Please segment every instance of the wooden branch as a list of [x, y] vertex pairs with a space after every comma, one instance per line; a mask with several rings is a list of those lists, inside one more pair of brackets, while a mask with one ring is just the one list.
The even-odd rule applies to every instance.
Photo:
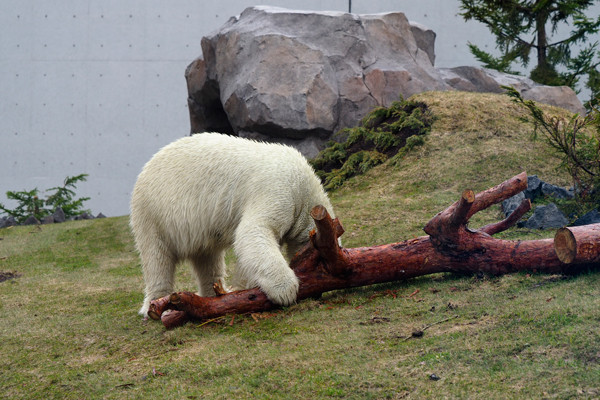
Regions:
[[[516, 241], [495, 239], [490, 235], [504, 230], [513, 225], [531, 206], [529, 200], [525, 201], [505, 220], [474, 231], [467, 227], [469, 218], [477, 212], [516, 194], [527, 188], [527, 174], [522, 173], [497, 186], [475, 195], [469, 190], [463, 192], [460, 200], [432, 218], [424, 229], [431, 236], [424, 236], [402, 242], [372, 247], [340, 248], [337, 239], [344, 231], [337, 219], [332, 220], [324, 207], [318, 206], [311, 211], [316, 227], [310, 236], [310, 242], [291, 260], [290, 265], [300, 282], [297, 300], [320, 296], [324, 292], [340, 289], [408, 279], [414, 277], [441, 272], [482, 272], [496, 275], [525, 270], [535, 270], [541, 272], [567, 272], [573, 269], [573, 264], [600, 262], [600, 225], [592, 228], [572, 228], [557, 233], [559, 247], [555, 252], [555, 241], [551, 239]], [[189, 318], [205, 320], [231, 313], [259, 312], [276, 307], [259, 288], [221, 294], [217, 297], [201, 297], [189, 292], [175, 293], [152, 303], [150, 311], [160, 316], [160, 311], [168, 308], [184, 311]]]
[[199, 319], [209, 319], [224, 315], [233, 313], [240, 314], [254, 312], [266, 311], [276, 307], [259, 288], [250, 289], [232, 292], [215, 297], [203, 297], [191, 292], [182, 292], [174, 293], [169, 296], [170, 306], [177, 310], [184, 311], [190, 318]]
[[521, 218], [525, 214], [531, 209], [531, 203], [529, 199], [523, 199], [519, 206], [505, 219], [497, 223], [487, 225], [479, 229], [479, 231], [492, 235], [506, 230], [515, 225]]
[[310, 232], [310, 239], [313, 246], [318, 251], [325, 261], [325, 267], [330, 274], [335, 275], [344, 275], [347, 271], [346, 267], [348, 263], [338, 244], [338, 237], [344, 232], [339, 220], [332, 220], [325, 207], [321, 205], [317, 205], [311, 210], [310, 214], [315, 222], [316, 229]]

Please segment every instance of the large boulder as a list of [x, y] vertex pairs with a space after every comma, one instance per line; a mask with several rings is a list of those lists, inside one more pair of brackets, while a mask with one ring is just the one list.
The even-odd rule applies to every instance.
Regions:
[[[400, 96], [407, 97], [424, 91], [441, 90], [500, 91], [497, 73], [470, 67], [441, 71], [434, 67], [435, 54], [434, 49], [435, 33], [422, 25], [409, 22], [402, 12], [371, 15], [361, 15], [338, 12], [320, 12], [298, 11], [269, 7], [251, 7], [231, 19], [216, 32], [201, 39], [202, 56], [192, 62], [186, 71], [192, 132], [214, 131], [293, 144], [309, 157], [314, 156], [330, 136], [341, 128], [353, 126], [376, 105], [388, 106]], [[539, 90], [535, 96], [544, 96]], [[503, 82], [509, 79], [502, 75]]]
[[434, 33], [424, 27], [410, 24], [403, 13], [360, 15], [338, 12], [303, 12], [270, 7], [250, 7], [237, 17], [232, 18], [215, 33], [202, 39], [202, 57], [194, 61], [185, 72], [188, 85], [192, 132], [212, 130], [249, 137], [289, 142], [298, 146], [306, 153], [314, 155], [331, 134], [343, 127], [353, 126], [375, 105], [389, 105], [401, 95], [406, 97], [426, 90], [447, 90], [448, 86], [442, 81], [432, 62]]

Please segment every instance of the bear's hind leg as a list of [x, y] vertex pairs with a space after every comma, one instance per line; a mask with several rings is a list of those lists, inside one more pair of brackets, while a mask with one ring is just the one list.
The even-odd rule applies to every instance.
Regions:
[[210, 297], [215, 296], [215, 292], [213, 288], [213, 284], [219, 282], [223, 285], [226, 275], [225, 252], [222, 250], [215, 250], [212, 252], [205, 252], [197, 254], [191, 259], [198, 285], [198, 294], [201, 296]]
[[173, 292], [174, 286], [175, 267], [177, 262], [176, 258], [159, 239], [152, 244], [140, 250], [145, 288], [145, 297], [142, 308], [139, 310], [139, 314], [146, 316], [151, 301], [169, 294]]
[[238, 271], [246, 279], [248, 288], [258, 286], [267, 296], [270, 300], [277, 304], [287, 306], [295, 303], [299, 286], [298, 279], [281, 252], [281, 246], [272, 228], [267, 224], [262, 224], [249, 218], [240, 223], [235, 233], [234, 249], [238, 259]]

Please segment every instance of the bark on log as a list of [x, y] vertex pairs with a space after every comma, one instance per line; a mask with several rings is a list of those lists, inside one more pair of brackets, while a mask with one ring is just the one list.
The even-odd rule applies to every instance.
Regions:
[[[524, 172], [498, 185], [476, 195], [470, 190], [463, 192], [461, 199], [432, 218], [424, 229], [429, 235], [397, 243], [371, 247], [351, 248], [340, 248], [337, 239], [344, 231], [338, 219], [333, 220], [322, 205], [315, 207], [311, 212], [317, 228], [310, 235], [310, 242], [291, 260], [290, 265], [300, 281], [298, 301], [333, 290], [401, 280], [439, 272], [482, 272], [496, 275], [526, 270], [535, 270], [541, 272], [567, 272], [574, 264], [600, 261], [600, 225], [592, 228], [570, 228], [564, 233], [559, 232], [565, 245], [555, 251], [555, 241], [551, 239], [520, 241], [494, 239], [491, 235], [509, 229], [531, 206], [527, 199], [512, 214], [503, 221], [485, 226], [478, 230], [470, 230], [467, 225], [470, 217], [477, 212], [512, 196], [527, 188], [527, 176]], [[161, 309], [171, 308], [184, 311], [189, 318], [208, 319], [231, 313], [243, 313], [265, 311], [276, 307], [259, 288], [223, 294], [217, 297], [201, 297], [189, 292], [175, 293], [152, 303], [151, 311], [159, 315]], [[576, 250], [573, 256], [569, 256], [573, 251], [569, 234], [573, 235]]]

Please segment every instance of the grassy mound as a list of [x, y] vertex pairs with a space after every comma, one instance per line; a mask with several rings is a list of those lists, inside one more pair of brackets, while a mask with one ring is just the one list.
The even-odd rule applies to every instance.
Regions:
[[[439, 274], [406, 281], [327, 293], [321, 299], [307, 300], [288, 308], [260, 314], [220, 318], [165, 331], [160, 323], [142, 320], [136, 313], [143, 299], [141, 271], [125, 216], [36, 227], [0, 229], [0, 271], [14, 278], [0, 283], [0, 393], [4, 399], [70, 399], [91, 398], [118, 399], [181, 398], [185, 399], [278, 398], [311, 399], [455, 398], [490, 399], [519, 398], [595, 398], [600, 397], [598, 311], [600, 307], [600, 275], [596, 272], [576, 276], [519, 274], [496, 277], [479, 277]], [[531, 126], [518, 121], [523, 112], [504, 96], [450, 92], [421, 94], [412, 99], [424, 102], [437, 117], [426, 142], [394, 163], [390, 160], [348, 180], [341, 188], [331, 192], [332, 203], [347, 232], [342, 237], [347, 247], [388, 243], [423, 235], [422, 226], [435, 214], [457, 200], [463, 189], [484, 190], [524, 170], [556, 184], [568, 184], [568, 177], [556, 169], [558, 162], [542, 141], [530, 141]], [[194, 279], [189, 268], [178, 268], [176, 290], [195, 290]], [[499, 208], [477, 214], [472, 226], [498, 220]], [[514, 230], [505, 233], [509, 238], [522, 239], [535, 234]]]
[[[344, 244], [350, 246], [389, 243], [423, 234], [422, 227], [434, 215], [458, 199], [463, 189], [484, 190], [524, 171], [531, 175], [536, 174], [543, 180], [558, 185], [572, 185], [568, 174], [558, 168], [560, 161], [552, 150], [541, 140], [532, 140], [533, 126], [521, 120], [527, 114], [504, 95], [455, 92], [430, 92], [414, 96], [410, 100], [421, 101], [427, 104], [435, 118], [431, 130], [424, 144], [413, 149], [397, 160], [391, 160], [347, 181], [340, 189], [333, 191], [330, 195], [346, 229]], [[473, 224], [477, 225], [497, 221], [500, 217], [500, 208], [496, 206], [474, 215]], [[568, 111], [548, 106], [546, 110], [567, 116]]]

